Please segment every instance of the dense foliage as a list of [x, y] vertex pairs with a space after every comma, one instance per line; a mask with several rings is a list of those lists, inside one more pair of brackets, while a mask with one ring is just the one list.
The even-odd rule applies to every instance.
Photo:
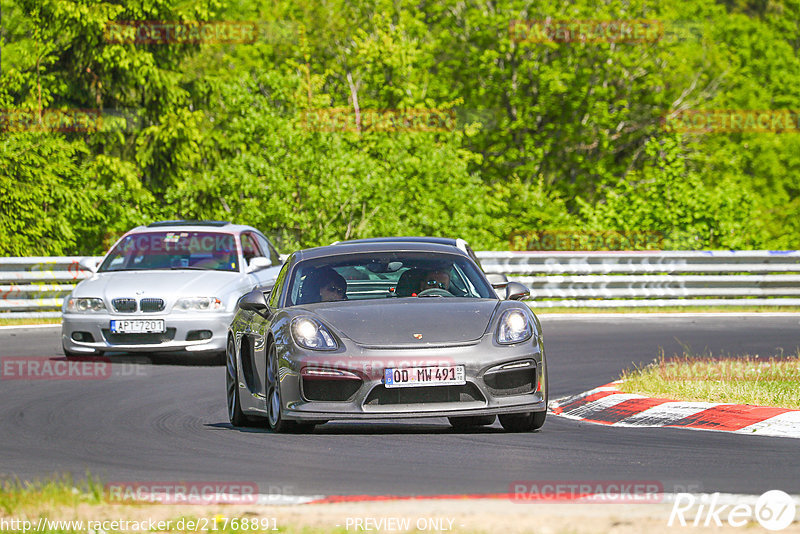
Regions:
[[[457, 0], [201, 0], [193, 3], [174, 0], [1, 0], [0, 47], [0, 255], [92, 254], [102, 252], [120, 233], [142, 222], [167, 218], [218, 219], [253, 224], [274, 237], [283, 251], [342, 239], [386, 235], [442, 235], [466, 237], [476, 249], [508, 249], [510, 236], [544, 231], [660, 233], [664, 248], [800, 248], [800, 134], [793, 132], [685, 132], [667, 127], [670, 117], [687, 110], [800, 110], [800, 0], [655, 1]], [[238, 43], [138, 43], [109, 39], [109, 25], [135, 21], [230, 21], [254, 25], [254, 38]], [[658, 20], [659, 38], [620, 43], [612, 39], [535, 42], [515, 34], [513, 22], [556, 20]], [[47, 113], [89, 110], [100, 116], [96, 127], [47, 128]], [[445, 119], [446, 127], [423, 127], [408, 118], [424, 109]], [[321, 127], [308, 118], [330, 114], [346, 128]], [[395, 122], [393, 128], [370, 121], [380, 112]], [[20, 113], [32, 118], [21, 127]]]

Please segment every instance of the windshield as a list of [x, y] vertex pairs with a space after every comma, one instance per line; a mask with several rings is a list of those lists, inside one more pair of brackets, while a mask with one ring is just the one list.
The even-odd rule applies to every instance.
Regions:
[[237, 249], [234, 235], [225, 233], [197, 231], [161, 231], [132, 234], [125, 237], [113, 248], [100, 267], [97, 272], [133, 270], [185, 269], [228, 271], [238, 271]]
[[462, 256], [451, 254], [382, 252], [330, 257], [300, 262], [295, 268], [287, 293], [287, 306], [329, 301], [399, 298], [447, 297], [476, 298], [498, 298], [482, 274], [472, 262]]

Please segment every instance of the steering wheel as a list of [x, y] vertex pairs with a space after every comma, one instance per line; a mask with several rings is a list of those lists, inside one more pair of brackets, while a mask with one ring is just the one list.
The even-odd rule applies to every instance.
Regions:
[[426, 289], [422, 291], [417, 294], [418, 297], [423, 297], [427, 296], [436, 297], [453, 297], [454, 295], [448, 291], [444, 289], [440, 288], [429, 288], [431, 289]]

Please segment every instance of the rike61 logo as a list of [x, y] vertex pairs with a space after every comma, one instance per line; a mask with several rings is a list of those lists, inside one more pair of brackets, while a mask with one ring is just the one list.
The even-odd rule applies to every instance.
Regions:
[[675, 495], [675, 501], [668, 521], [667, 526], [706, 526], [721, 526], [725, 523], [733, 527], [742, 527], [754, 520], [764, 528], [773, 531], [778, 531], [787, 527], [794, 521], [796, 513], [796, 504], [793, 497], [780, 490], [770, 490], [759, 497], [754, 505], [740, 502], [723, 502], [720, 493], [695, 495], [688, 493], [679, 493]]

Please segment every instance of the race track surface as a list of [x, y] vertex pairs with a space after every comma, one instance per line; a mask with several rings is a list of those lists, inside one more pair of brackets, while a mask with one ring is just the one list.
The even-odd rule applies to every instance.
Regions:
[[[112, 377], [101, 380], [0, 380], [0, 478], [38, 479], [66, 472], [82, 479], [88, 471], [106, 482], [151, 481], [254, 481], [263, 492], [302, 495], [417, 495], [509, 492], [514, 481], [595, 481], [604, 480], [657, 481], [666, 491], [721, 492], [757, 494], [774, 488], [799, 494], [798, 440], [660, 428], [613, 428], [550, 416], [539, 433], [506, 434], [499, 425], [469, 433], [453, 431], [444, 419], [374, 423], [329, 423], [306, 435], [276, 435], [264, 429], [233, 429], [228, 423], [225, 408], [224, 367], [182, 365], [170, 360], [153, 364], [123, 358], [113, 365]], [[695, 352], [772, 355], [781, 352], [793, 355], [800, 347], [800, 317], [613, 318], [591, 319], [542, 317], [553, 399], [589, 389], [617, 379], [621, 370], [653, 360], [662, 346], [668, 357], [686, 347]], [[0, 357], [62, 358], [58, 328], [0, 330]]]

